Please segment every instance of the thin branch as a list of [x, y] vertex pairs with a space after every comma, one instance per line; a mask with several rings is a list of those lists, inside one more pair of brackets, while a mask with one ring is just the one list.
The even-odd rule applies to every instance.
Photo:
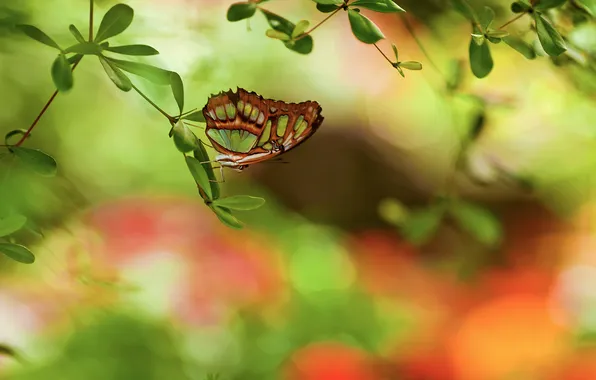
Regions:
[[324, 19], [309, 30], [305, 32], [299, 36], [294, 39], [294, 41], [300, 40], [310, 34], [320, 26], [327, 21], [345, 7], [341, 6], [334, 11], [330, 14]]
[[94, 25], [93, 27], [94, 17], [94, 0], [89, 0], [90, 2], [89, 22], [89, 42], [92, 42], [93, 40], [93, 31]]
[[158, 111], [172, 123], [174, 123], [175, 119], [175, 118], [169, 115], [152, 101], [133, 84], [132, 87], [134, 90]]
[[394, 64], [395, 63], [391, 61], [384, 52], [380, 49], [376, 43], [372, 45], [376, 46], [375, 47], [380, 53], [387, 61], [388, 62], [393, 66]]
[[[31, 133], [54, 100], [58, 94], [58, 90], [55, 90], [48, 101], [39, 114], [21, 138], [14, 146], [19, 146], [29, 137]], [[75, 62], [71, 70], [74, 71], [78, 65], [82, 58]]]
[[500, 30], [506, 27], [519, 19], [525, 15], [526, 13], [524, 12], [504, 24], [500, 27], [498, 29]]

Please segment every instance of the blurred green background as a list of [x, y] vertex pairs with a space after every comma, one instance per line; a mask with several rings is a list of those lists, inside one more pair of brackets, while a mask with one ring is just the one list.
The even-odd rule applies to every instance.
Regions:
[[[335, 17], [312, 34], [316, 43], [311, 55], [298, 55], [263, 34], [269, 26], [259, 13], [247, 24], [225, 20], [230, 2], [202, 0], [126, 0], [135, 10], [135, 21], [126, 33], [113, 39], [120, 44], [147, 43], [162, 54], [137, 60], [178, 72], [184, 78], [187, 105], [201, 109], [211, 94], [239, 86], [270, 98], [294, 102], [317, 100], [323, 108], [324, 124], [308, 142], [283, 156], [290, 164], [259, 164], [239, 173], [227, 170], [224, 194], [250, 194], [268, 199], [263, 209], [237, 214], [248, 226], [240, 232], [224, 227], [202, 202], [189, 172], [168, 136], [169, 124], [136, 94], [121, 92], [109, 81], [97, 60], [86, 57], [76, 69], [74, 90], [58, 97], [25, 144], [52, 154], [59, 163], [58, 178], [42, 178], [18, 169], [4, 156], [0, 162], [0, 204], [3, 210], [19, 210], [44, 229], [44, 236], [18, 236], [37, 256], [33, 266], [0, 259], [0, 344], [18, 354], [0, 356], [0, 377], [8, 379], [205, 379], [215, 373], [222, 379], [562, 380], [596, 379], [596, 258], [592, 210], [596, 138], [595, 74], [572, 66], [558, 66], [543, 56], [531, 62], [503, 44], [492, 46], [495, 69], [485, 80], [472, 77], [467, 62], [470, 25], [444, 1], [402, 1], [416, 33], [442, 72], [435, 71], [397, 15], [367, 13], [386, 34], [378, 46], [389, 55], [392, 41], [398, 46], [401, 59], [422, 61], [425, 70], [400, 77], [373, 47], [355, 40], [346, 17]], [[49, 72], [56, 52], [13, 31], [14, 23], [34, 24], [61, 43], [71, 42], [68, 24], [87, 30], [87, 0], [3, 0], [0, 4], [0, 133], [29, 126], [54, 90]], [[475, 204], [489, 216], [470, 233], [448, 218], [421, 244], [414, 244], [405, 232], [388, 222], [400, 207], [418, 211], [435, 200], [452, 180], [459, 198]], [[453, 60], [464, 60], [463, 92], [485, 100], [485, 126], [463, 159], [463, 169], [453, 173], [460, 142], [481, 110], [470, 98], [445, 95], [442, 82]], [[293, 20], [322, 20], [312, 1], [269, 1], [262, 6]], [[170, 113], [177, 112], [170, 90], [134, 77], [135, 85]], [[595, 56], [593, 21], [571, 36]], [[473, 6], [492, 5], [500, 25], [511, 18], [508, 2], [474, 1]], [[96, 23], [116, 1], [96, 1]], [[473, 232], [496, 233], [495, 244], [483, 244]], [[528, 28], [529, 19], [521, 19], [517, 28]], [[203, 139], [202, 128], [192, 130]]]

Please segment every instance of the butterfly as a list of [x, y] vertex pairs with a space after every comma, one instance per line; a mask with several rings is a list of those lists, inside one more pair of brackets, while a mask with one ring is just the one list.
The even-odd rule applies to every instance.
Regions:
[[241, 171], [251, 165], [272, 159], [298, 146], [314, 134], [320, 126], [324, 118], [321, 114], [322, 108], [316, 101], [307, 101], [299, 103], [289, 103], [264, 98], [254, 92], [250, 92], [238, 87], [236, 92], [228, 91], [211, 96], [202, 111], [206, 121], [206, 127], [205, 132], [213, 147], [218, 153], [215, 159], [221, 166]]

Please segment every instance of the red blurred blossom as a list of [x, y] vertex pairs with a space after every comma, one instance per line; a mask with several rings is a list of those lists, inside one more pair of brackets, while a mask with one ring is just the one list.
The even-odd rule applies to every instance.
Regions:
[[596, 351], [592, 349], [586, 352], [580, 353], [571, 358], [563, 364], [549, 376], [545, 380], [592, 380], [596, 379]]
[[285, 367], [283, 380], [378, 380], [379, 378], [375, 365], [374, 358], [358, 348], [348, 346], [335, 342], [319, 342], [306, 346], [295, 352]]

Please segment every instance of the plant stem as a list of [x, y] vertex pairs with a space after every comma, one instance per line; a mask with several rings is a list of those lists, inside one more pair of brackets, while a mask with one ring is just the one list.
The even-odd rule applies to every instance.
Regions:
[[151, 105], [165, 117], [173, 124], [175, 120], [175, 118], [169, 115], [152, 101], [143, 93], [133, 84], [132, 87], [137, 93]]
[[375, 47], [380, 53], [387, 61], [388, 62], [393, 66], [394, 64], [395, 63], [391, 61], [384, 52], [380, 49], [376, 43], [372, 45], [376, 46]]
[[527, 13], [521, 13], [521, 14], [512, 19], [504, 24], [500, 27], [498, 28], [499, 30], [504, 28], [516, 21], [525, 15]]
[[[54, 100], [58, 94], [58, 90], [55, 90], [46, 104], [31, 125], [23, 135], [19, 141], [14, 146], [19, 146], [29, 137], [31, 133], [47, 110]], [[80, 58], [79, 60], [75, 62], [71, 70], [74, 71], [80, 62]]]
[[438, 66], [430, 56], [428, 52], [417, 36], [412, 26], [405, 15], [402, 14], [401, 17], [403, 23], [406, 28], [416, 43], [420, 50], [437, 73], [447, 82], [444, 78], [445, 78]]
[[305, 37], [311, 33], [324, 23], [327, 21], [338, 12], [343, 9], [345, 8], [343, 7], [338, 7], [337, 9], [330, 14], [324, 19], [309, 30], [305, 32], [299, 36], [294, 39], [294, 41], [300, 40], [301, 39]]
[[90, 2], [89, 22], [89, 42], [92, 42], [93, 40], [93, 32], [94, 12], [94, 0], [89, 0]]

